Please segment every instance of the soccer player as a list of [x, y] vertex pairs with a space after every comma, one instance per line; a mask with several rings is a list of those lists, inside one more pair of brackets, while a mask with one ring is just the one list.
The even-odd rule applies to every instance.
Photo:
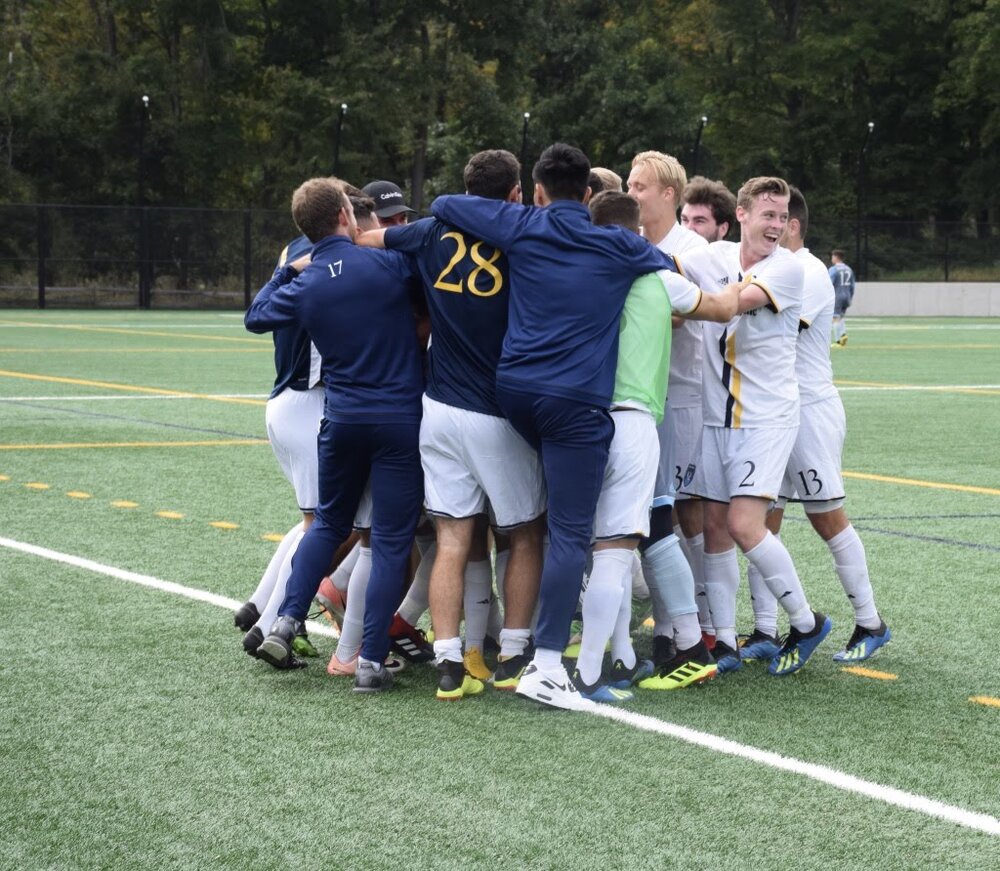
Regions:
[[419, 289], [409, 265], [401, 255], [364, 249], [354, 245], [356, 225], [351, 204], [341, 185], [330, 179], [311, 179], [293, 194], [292, 213], [297, 225], [314, 243], [310, 264], [303, 258], [284, 268], [262, 288], [244, 318], [248, 330], [260, 332], [296, 323], [306, 327], [325, 363], [325, 410], [319, 438], [319, 501], [314, 522], [301, 541], [278, 618], [258, 651], [261, 658], [278, 668], [286, 667], [291, 657], [291, 643], [337, 547], [347, 538], [369, 476], [373, 500], [371, 577], [366, 595], [364, 633], [355, 679], [355, 691], [374, 692], [391, 686], [391, 677], [383, 664], [389, 648], [388, 628], [401, 594], [423, 494], [418, 445], [422, 375], [419, 350], [410, 302], [411, 293]]
[[[652, 595], [654, 626], [654, 663], [659, 670], [671, 664], [676, 652], [667, 598], [679, 595], [667, 586], [694, 584], [695, 591], [702, 587], [703, 534], [700, 502], [678, 492], [692, 477], [700, 456], [702, 324], [677, 318], [673, 334], [665, 416], [657, 429], [660, 445], [658, 470], [648, 539], [642, 543], [643, 573]], [[653, 150], [636, 154], [628, 180], [628, 193], [639, 202], [643, 235], [662, 251], [675, 256], [708, 246], [705, 240], [676, 221], [681, 194], [687, 183], [685, 170], [674, 157]], [[675, 501], [684, 544], [675, 536], [673, 516]]]
[[[656, 427], [662, 421], [671, 356], [671, 312], [690, 318], [728, 321], [736, 313], [741, 285], [731, 285], [718, 293], [703, 295], [699, 288], [679, 275], [665, 270], [653, 275], [643, 275], [634, 282], [626, 299], [620, 325], [619, 350], [611, 412], [615, 427], [596, 511], [592, 571], [583, 599], [583, 633], [574, 684], [586, 699], [615, 704], [633, 698], [627, 688], [653, 674], [653, 663], [637, 660], [630, 638], [632, 556], [641, 539], [649, 535], [649, 516], [657, 477], [659, 444]], [[679, 654], [666, 670], [672, 681], [665, 689], [685, 686], [714, 676], [715, 665], [701, 637], [690, 570], [679, 596], [667, 594], [668, 613], [676, 626]], [[589, 204], [595, 226], [619, 225], [639, 234], [640, 207], [635, 199], [621, 192], [608, 191], [593, 198]], [[611, 639], [613, 668], [608, 683], [602, 682], [601, 669], [604, 649]]]
[[[835, 294], [826, 267], [803, 245], [808, 227], [808, 205], [798, 188], [790, 187], [789, 219], [782, 243], [801, 261], [804, 271], [804, 294], [797, 341], [796, 368], [800, 394], [800, 425], [776, 506], [768, 514], [768, 527], [776, 536], [779, 532], [787, 500], [800, 501], [811, 524], [830, 549], [836, 573], [855, 612], [855, 630], [843, 649], [833, 655], [836, 662], [858, 662], [869, 658], [890, 640], [891, 634], [876, 608], [864, 546], [845, 512], [841, 460], [846, 428], [845, 410], [833, 381], [829, 341]], [[744, 659], [767, 659], [777, 651], [776, 602], [753, 565], [747, 571], [755, 613], [755, 630], [741, 650]]]
[[[611, 191], [620, 192], [623, 190], [623, 181], [622, 177], [610, 169], [603, 167], [592, 167], [591, 174], [591, 178], [592, 196], [599, 192], [607, 190]], [[599, 181], [599, 187], [594, 187], [593, 183], [595, 176]]]
[[467, 196], [441, 196], [432, 204], [432, 214], [507, 254], [511, 286], [508, 328], [497, 373], [496, 400], [516, 430], [540, 452], [547, 493], [549, 548], [543, 564], [534, 657], [520, 678], [517, 694], [557, 707], [590, 710], [594, 703], [579, 696], [561, 661], [579, 596], [593, 529], [593, 519], [613, 431], [609, 410], [613, 387], [620, 315], [632, 281], [640, 275], [673, 266], [672, 260], [626, 229], [593, 227], [585, 202], [588, 195], [589, 161], [580, 149], [560, 143], [546, 148], [533, 169], [535, 207]]
[[407, 224], [410, 214], [417, 214], [406, 203], [403, 193], [399, 186], [391, 182], [383, 180], [378, 180], [367, 183], [362, 189], [364, 195], [372, 198], [375, 202], [375, 213], [381, 227], [386, 227]]
[[691, 252], [683, 262], [685, 274], [702, 287], [717, 286], [751, 275], [751, 285], [741, 293], [738, 315], [726, 325], [705, 324], [703, 381], [704, 423], [701, 463], [701, 493], [705, 498], [705, 581], [716, 637], [714, 652], [720, 674], [741, 667], [736, 637], [735, 618], [739, 573], [734, 544], [740, 548], [788, 614], [791, 627], [784, 645], [767, 666], [772, 675], [788, 675], [802, 667], [831, 629], [831, 620], [810, 607], [788, 550], [766, 527], [767, 510], [778, 493], [798, 429], [799, 399], [795, 368], [795, 345], [802, 305], [803, 268], [793, 255], [778, 245], [788, 220], [789, 187], [781, 178], [761, 177], [748, 180], [737, 194], [737, 219], [740, 225], [740, 242], [716, 242], [699, 252]]
[[835, 303], [832, 320], [833, 336], [834, 343], [838, 346], [845, 347], [848, 339], [845, 319], [846, 311], [852, 302], [855, 289], [855, 276], [851, 267], [844, 262], [844, 250], [835, 248], [831, 253], [831, 265], [829, 269], [829, 275], [835, 289]]
[[681, 224], [699, 235], [709, 242], [722, 241], [736, 225], [736, 198], [723, 183], [700, 176], [695, 176], [689, 180], [682, 193]]
[[[431, 318], [432, 334], [420, 440], [427, 513], [434, 517], [439, 541], [431, 575], [430, 604], [439, 677], [437, 698], [451, 701], [482, 690], [483, 684], [467, 675], [466, 659], [482, 660], [481, 650], [468, 649], [464, 658], [459, 633], [464, 584], [473, 584], [488, 610], [492, 580], [485, 551], [470, 563], [477, 517], [489, 509], [496, 529], [509, 538], [510, 553], [504, 580], [506, 612], [505, 627], [500, 634], [500, 660], [493, 686], [513, 690], [527, 662], [526, 654], [541, 569], [541, 516], [546, 508], [538, 455], [504, 418], [496, 397], [496, 372], [507, 327], [510, 283], [506, 258], [500, 251], [435, 218], [362, 236], [362, 244], [377, 244], [409, 254], [422, 275]], [[507, 150], [488, 150], [473, 155], [463, 171], [467, 194], [503, 202], [520, 203], [520, 162]], [[473, 615], [466, 606], [467, 632]]]

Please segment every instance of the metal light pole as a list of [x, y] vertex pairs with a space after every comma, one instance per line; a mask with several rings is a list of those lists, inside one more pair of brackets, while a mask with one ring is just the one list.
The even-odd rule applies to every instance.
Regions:
[[525, 110], [523, 117], [522, 140], [520, 154], [520, 159], [522, 179], [522, 201], [530, 205], [532, 197], [528, 194], [529, 186], [524, 185], [525, 166], [527, 155], [527, 151], [528, 131], [531, 114]]
[[707, 116], [703, 115], [700, 120], [693, 149], [692, 160], [692, 167], [691, 176], [698, 175], [698, 168], [700, 145], [703, 131], [708, 122]]
[[137, 199], [139, 210], [139, 275], [138, 304], [140, 308], [149, 308], [151, 304], [151, 287], [152, 281], [150, 273], [148, 212], [145, 201], [145, 155], [144, 144], [147, 120], [152, 120], [149, 110], [150, 100], [147, 94], [141, 97], [142, 107], [140, 114]]
[[348, 105], [345, 103], [341, 103], [336, 131], [334, 154], [334, 176], [340, 176], [340, 151], [341, 137], [344, 120], [348, 110]]
[[144, 143], [146, 132], [146, 125], [147, 119], [151, 120], [149, 113], [149, 105], [150, 101], [148, 95], [143, 95], [141, 99], [143, 107], [140, 113], [140, 121], [138, 151], [138, 183], [137, 200], [140, 207], [145, 206], [145, 160]]
[[[856, 202], [857, 216], [856, 214], [855, 264], [857, 265], [859, 277], [867, 279], [867, 255], [863, 261], [861, 243], [863, 223], [867, 216], [866, 201], [866, 152], [875, 126], [873, 121], [869, 121], [866, 130], [858, 158], [858, 164]], [[864, 234], [867, 240], [867, 233]]]

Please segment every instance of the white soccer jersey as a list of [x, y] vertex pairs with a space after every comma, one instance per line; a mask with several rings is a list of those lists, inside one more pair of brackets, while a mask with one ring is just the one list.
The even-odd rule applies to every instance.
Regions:
[[808, 405], [838, 394], [833, 382], [829, 337], [831, 333], [835, 294], [826, 266], [805, 247], [795, 252], [795, 257], [802, 263], [804, 271], [802, 309], [800, 316], [800, 330], [797, 341], [796, 372], [799, 383], [801, 405]]
[[[703, 419], [706, 426], [737, 428], [752, 427], [769, 428], [798, 426], [799, 417], [799, 390], [795, 371], [796, 345], [802, 302], [803, 269], [797, 259], [786, 249], [779, 248], [751, 269], [752, 283], [764, 290], [770, 300], [767, 305], [738, 315], [726, 324], [706, 322], [704, 330], [703, 385]], [[677, 260], [684, 274], [708, 293], [743, 279], [739, 243], [719, 241], [703, 249], [690, 252]]]
[[[701, 403], [702, 377], [702, 323], [697, 321], [686, 320], [673, 329], [667, 395], [673, 408], [699, 407]], [[682, 225], [678, 222], [656, 247], [668, 254], [679, 254], [708, 246], [707, 240]]]

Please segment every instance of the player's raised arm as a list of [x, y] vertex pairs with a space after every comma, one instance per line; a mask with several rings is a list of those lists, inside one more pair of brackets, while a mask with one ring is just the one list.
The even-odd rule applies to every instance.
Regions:
[[360, 232], [355, 238], [355, 243], [362, 247], [370, 247], [380, 249], [386, 248], [384, 240], [386, 228], [380, 228], [378, 229], [368, 230]]
[[436, 198], [431, 207], [432, 214], [440, 220], [453, 225], [497, 248], [504, 250], [510, 247], [528, 207], [519, 204], [470, 195], [445, 195]]

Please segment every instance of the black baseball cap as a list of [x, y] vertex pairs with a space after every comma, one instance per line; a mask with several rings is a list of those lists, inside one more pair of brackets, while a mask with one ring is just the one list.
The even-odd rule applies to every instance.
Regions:
[[363, 192], [375, 201], [375, 215], [380, 218], [389, 218], [404, 212], [415, 212], [405, 202], [402, 190], [394, 183], [383, 180], [376, 180], [369, 183], [362, 188]]

